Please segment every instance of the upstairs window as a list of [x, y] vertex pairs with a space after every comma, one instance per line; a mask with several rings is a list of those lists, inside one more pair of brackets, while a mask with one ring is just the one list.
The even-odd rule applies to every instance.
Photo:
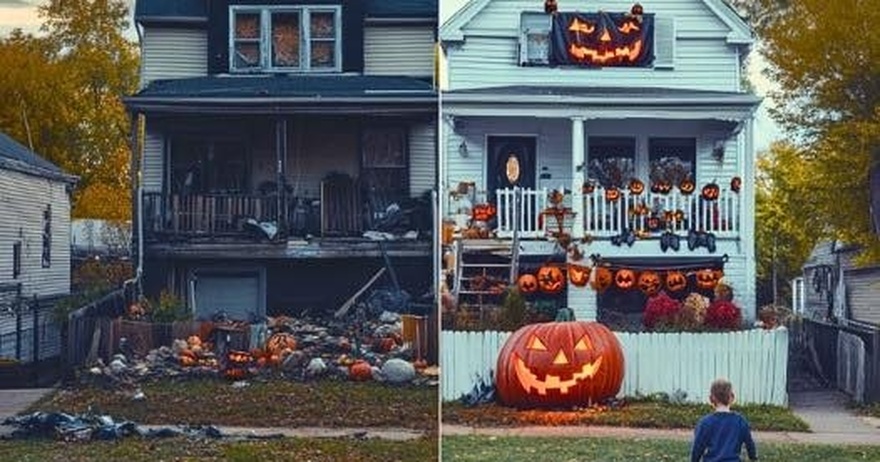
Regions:
[[301, 6], [293, 7], [269, 6], [265, 7], [237, 6], [230, 9], [230, 69], [237, 72], [332, 72], [341, 70], [340, 10], [339, 6]]

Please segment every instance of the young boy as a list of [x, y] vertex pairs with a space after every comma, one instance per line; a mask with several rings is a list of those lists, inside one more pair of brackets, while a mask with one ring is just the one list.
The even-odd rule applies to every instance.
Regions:
[[701, 460], [705, 462], [740, 461], [741, 445], [746, 444], [749, 460], [753, 461], [757, 460], [756, 448], [750, 432], [749, 423], [739, 414], [729, 410], [734, 398], [731, 382], [721, 377], [712, 383], [710, 391], [710, 402], [715, 408], [714, 412], [701, 418], [696, 427], [694, 441], [691, 452], [691, 462], [697, 462]]

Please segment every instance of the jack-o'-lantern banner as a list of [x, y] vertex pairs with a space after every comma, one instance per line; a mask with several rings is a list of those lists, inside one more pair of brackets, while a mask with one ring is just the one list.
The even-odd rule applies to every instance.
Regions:
[[595, 13], [559, 13], [554, 16], [551, 35], [550, 60], [553, 65], [572, 65], [592, 67], [614, 66], [647, 67], [653, 63], [654, 18], [652, 14], [636, 15], [625, 13], [614, 13], [599, 12]]

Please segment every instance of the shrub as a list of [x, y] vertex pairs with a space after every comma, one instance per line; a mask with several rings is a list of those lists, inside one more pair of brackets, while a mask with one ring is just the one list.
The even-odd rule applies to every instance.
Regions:
[[699, 330], [704, 324], [706, 313], [710, 303], [708, 298], [698, 293], [691, 293], [683, 301], [679, 316], [678, 324], [685, 330]]
[[681, 308], [681, 302], [670, 297], [664, 292], [648, 299], [643, 317], [643, 323], [646, 328], [653, 330], [660, 329], [664, 330], [675, 327], [678, 315]]
[[741, 327], [742, 321], [742, 314], [740, 309], [732, 302], [723, 300], [715, 300], [709, 307], [706, 314], [706, 325], [718, 329], [737, 329]]

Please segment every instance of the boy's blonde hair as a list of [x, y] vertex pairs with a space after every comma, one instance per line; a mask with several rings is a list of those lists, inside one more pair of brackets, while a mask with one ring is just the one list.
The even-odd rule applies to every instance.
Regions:
[[726, 406], [730, 405], [733, 399], [733, 391], [731, 382], [724, 378], [719, 378], [712, 382], [710, 390], [710, 397], [713, 403], [720, 404]]

